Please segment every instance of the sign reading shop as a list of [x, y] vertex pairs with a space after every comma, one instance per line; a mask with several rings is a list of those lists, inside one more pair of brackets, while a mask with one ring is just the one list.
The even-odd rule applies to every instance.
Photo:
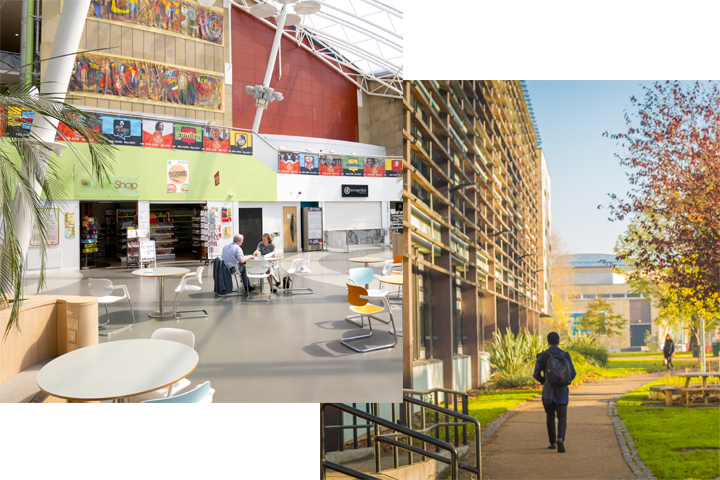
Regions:
[[368, 197], [368, 185], [342, 185], [342, 197]]

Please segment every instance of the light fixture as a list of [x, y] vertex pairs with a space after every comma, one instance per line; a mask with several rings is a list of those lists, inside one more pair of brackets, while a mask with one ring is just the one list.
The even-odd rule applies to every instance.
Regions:
[[260, 3], [252, 6], [249, 10], [251, 14], [257, 18], [265, 18], [273, 16], [277, 14], [277, 9], [273, 5], [269, 4]]
[[333, 150], [329, 150], [329, 153], [333, 154], [336, 152]]
[[300, 16], [296, 14], [289, 13], [286, 15], [285, 26], [293, 26], [297, 25], [301, 22], [301, 18]]
[[214, 6], [216, 0], [198, 0], [198, 2], [201, 6], [206, 8]]
[[280, 146], [279, 149], [281, 150], [285, 150], [285, 147], [284, 146]]
[[294, 7], [295, 12], [300, 15], [305, 15], [317, 13], [320, 9], [321, 6], [319, 2], [311, 0], [308, 0], [297, 3]]
[[308, 147], [307, 150], [308, 152], [312, 152], [313, 150], [312, 149]]
[[213, 120], [208, 120], [206, 125], [208, 126], [212, 126], [216, 124], [217, 123]]
[[285, 5], [294, 3], [298, 0], [274, 0], [277, 2]]

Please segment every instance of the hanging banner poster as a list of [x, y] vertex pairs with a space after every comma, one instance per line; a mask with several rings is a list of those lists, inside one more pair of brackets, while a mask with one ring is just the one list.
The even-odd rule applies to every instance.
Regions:
[[385, 166], [383, 160], [384, 159], [380, 159], [372, 157], [366, 157], [364, 160], [365, 166], [364, 173], [366, 177], [385, 177]]
[[232, 220], [232, 209], [228, 207], [223, 207], [221, 211], [221, 221], [224, 222], [231, 222]]
[[147, 147], [171, 149], [173, 148], [173, 129], [174, 125], [172, 122], [160, 121], [149, 119], [143, 119], [142, 124], [143, 131], [142, 133], [142, 137], [143, 146]]
[[250, 132], [230, 131], [230, 144], [229, 149], [230, 153], [248, 155], [252, 155], [253, 151], [252, 144], [252, 136]]
[[319, 174], [318, 155], [300, 154], [301, 160], [299, 171], [300, 174], [315, 175]]
[[299, 169], [300, 157], [298, 153], [288, 152], [278, 152], [278, 172], [286, 174], [299, 174]]
[[338, 156], [326, 155], [319, 155], [319, 175], [324, 176], [342, 176], [342, 158]]
[[92, 0], [88, 13], [88, 17], [92, 17], [153, 27], [222, 45], [223, 41], [223, 14], [212, 10], [203, 8], [194, 3], [179, 1], [157, 0]]
[[111, 142], [121, 145], [142, 146], [142, 131], [141, 120], [137, 118], [126, 118], [103, 115], [102, 120], [102, 132]]
[[204, 132], [203, 149], [205, 152], [224, 153], [229, 153], [229, 130], [217, 127], [205, 127]]
[[167, 160], [167, 193], [189, 193], [189, 161], [175, 160]]
[[30, 136], [31, 129], [34, 116], [34, 112], [15, 107], [8, 107], [7, 112], [7, 119], [6, 136], [11, 137], [21, 137], [25, 138]]
[[174, 124], [174, 134], [173, 147], [176, 149], [183, 150], [202, 151], [203, 147], [203, 135], [201, 126], [182, 124]]
[[402, 171], [402, 159], [393, 159], [387, 158], [389, 159], [385, 159], [385, 177], [397, 177], [401, 175]]
[[76, 56], [75, 63], [68, 87], [68, 92], [80, 92], [101, 95], [124, 97], [197, 107], [218, 111], [223, 111], [224, 81], [222, 76], [203, 74], [156, 63], [83, 53]]
[[[76, 131], [68, 127], [68, 126], [61, 122], [57, 125], [59, 131], [56, 135], [56, 141], [68, 141], [73, 142], [86, 143], [85, 139]], [[95, 130], [100, 134], [102, 130], [102, 114], [86, 113], [87, 117], [83, 117], [82, 119], [87, 125]]]
[[363, 159], [362, 157], [343, 157], [343, 168], [342, 170], [343, 176], [364, 176], [364, 171], [365, 171]]

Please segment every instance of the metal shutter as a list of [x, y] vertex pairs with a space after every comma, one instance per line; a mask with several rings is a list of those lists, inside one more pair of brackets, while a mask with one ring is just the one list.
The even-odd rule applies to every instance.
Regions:
[[378, 229], [382, 228], [382, 202], [325, 202], [325, 229], [330, 231], [335, 230], [360, 229]]

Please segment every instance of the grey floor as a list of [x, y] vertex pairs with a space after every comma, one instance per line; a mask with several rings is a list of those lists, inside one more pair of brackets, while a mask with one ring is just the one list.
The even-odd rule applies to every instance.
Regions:
[[[158, 309], [157, 279], [135, 277], [125, 268], [90, 269], [77, 272], [60, 272], [49, 275], [44, 293], [55, 294], [89, 295], [89, 288], [84, 278], [106, 278], [128, 287], [135, 312], [136, 326], [109, 337], [99, 337], [101, 342], [150, 337], [153, 331], [162, 327], [186, 328], [195, 334], [195, 348], [201, 357], [197, 369], [188, 377], [194, 386], [208, 380], [216, 391], [213, 402], [371, 402], [388, 403], [402, 401], [402, 336], [394, 348], [360, 354], [339, 343], [341, 338], [367, 333], [367, 321], [365, 331], [343, 320], [350, 313], [345, 285], [348, 269], [359, 266], [346, 260], [352, 257], [370, 255], [387, 259], [393, 258], [390, 250], [376, 248], [344, 253], [313, 252], [311, 259], [311, 274], [297, 276], [295, 287], [312, 287], [316, 294], [293, 296], [280, 290], [269, 303], [247, 303], [243, 297], [218, 298], [213, 295], [212, 269], [204, 271], [202, 291], [181, 293], [179, 309], [203, 308], [208, 311], [208, 318], [155, 320], [147, 316]], [[112, 325], [121, 326], [132, 322], [127, 302], [122, 301], [109, 306]], [[375, 322], [373, 326], [374, 335], [367, 343], [357, 342], [358, 346], [392, 343], [393, 337], [388, 332], [390, 326]], [[165, 279], [165, 309], [171, 311], [180, 277]], [[402, 329], [401, 305], [393, 305], [392, 312], [396, 327]], [[26, 292], [34, 294], [38, 277], [28, 276]], [[299, 254], [288, 254], [282, 265], [284, 271]], [[171, 265], [195, 269], [200, 262], [185, 262]], [[100, 307], [101, 324], [104, 322], [104, 308]], [[375, 273], [380, 273], [380, 264], [376, 264]], [[389, 319], [389, 314], [383, 313], [380, 318]]]

